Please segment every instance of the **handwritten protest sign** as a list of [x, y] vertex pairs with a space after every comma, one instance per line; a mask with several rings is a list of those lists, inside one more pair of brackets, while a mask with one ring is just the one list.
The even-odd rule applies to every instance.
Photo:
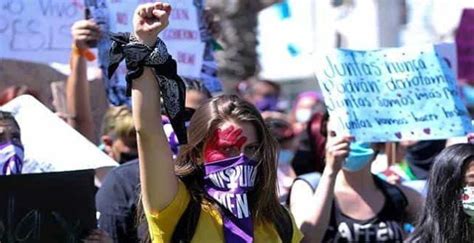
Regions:
[[81, 242], [88, 232], [97, 226], [96, 220], [94, 177], [94, 170], [24, 175], [0, 176], [0, 242], [5, 243], [28, 242], [46, 242], [50, 243]]
[[[212, 65], [213, 62], [212, 51], [203, 38], [203, 30], [204, 26], [200, 19], [202, 12], [202, 3], [198, 1], [168, 0], [164, 2], [169, 2], [173, 7], [170, 17], [170, 24], [159, 36], [166, 44], [169, 52], [178, 63], [178, 74], [187, 77], [204, 79], [211, 91], [220, 91], [221, 88], [217, 80], [216, 67]], [[104, 30], [114, 32], [132, 32], [132, 26], [133, 12], [137, 5], [144, 2], [153, 2], [145, 0], [132, 0], [128, 1], [114, 0], [96, 0], [86, 2], [87, 6], [91, 9], [92, 15], [102, 26]], [[113, 105], [130, 104], [130, 99], [125, 96], [125, 75], [127, 71], [124, 63], [122, 63], [117, 70], [113, 77], [107, 81], [106, 87], [109, 100]], [[110, 45], [110, 40], [104, 37], [99, 43], [99, 61], [105, 74], [108, 61], [108, 52]]]
[[459, 78], [466, 79], [469, 81], [474, 82], [474, 68], [473, 70], [474, 62], [474, 9], [464, 9], [461, 19], [460, 24], [456, 33], [456, 41], [458, 58], [459, 66]]
[[68, 63], [71, 40], [70, 28], [73, 23], [83, 17], [83, 6], [80, 1], [66, 0], [2, 0], [0, 3], [0, 58], [4, 58], [44, 63], [58, 62], [61, 63]]
[[472, 125], [466, 109], [458, 94], [455, 77], [445, 61], [438, 56], [433, 46], [411, 47], [386, 49], [370, 51], [337, 50], [322, 56], [318, 60], [315, 68], [317, 77], [324, 96], [326, 104], [331, 116], [332, 124], [337, 131], [355, 136], [356, 140], [370, 142], [440, 139], [465, 135], [468, 131], [472, 131]]

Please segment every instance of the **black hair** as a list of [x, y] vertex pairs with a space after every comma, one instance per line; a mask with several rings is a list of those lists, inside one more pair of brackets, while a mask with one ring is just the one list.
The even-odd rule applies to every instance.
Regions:
[[279, 118], [268, 118], [264, 119], [266, 126], [269, 128], [270, 132], [274, 137], [280, 144], [289, 140], [295, 137], [295, 135], [292, 129], [291, 124], [283, 119]]
[[9, 121], [13, 123], [16, 127], [16, 129], [17, 127], [19, 131], [20, 129], [20, 127], [16, 120], [11, 112], [1, 111], [0, 112], [0, 121]]
[[461, 200], [462, 190], [464, 186], [464, 181], [466, 169], [470, 162], [474, 160], [474, 144], [457, 144], [446, 148], [435, 158], [428, 182], [429, 187], [424, 209], [412, 235], [407, 241], [410, 242], [431, 242], [435, 243], [454, 242], [474, 242], [474, 226], [469, 223], [469, 216], [464, 213]]
[[193, 79], [187, 78], [183, 78], [186, 89], [186, 91], [194, 90], [199, 92], [203, 94], [208, 98], [212, 98], [212, 96], [210, 92], [200, 80]]

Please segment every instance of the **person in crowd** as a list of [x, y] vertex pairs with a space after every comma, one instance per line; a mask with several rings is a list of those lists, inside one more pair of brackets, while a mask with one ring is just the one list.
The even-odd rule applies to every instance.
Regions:
[[183, 78], [185, 86], [186, 86], [186, 92], [185, 107], [190, 108], [195, 110], [200, 106], [208, 99], [212, 97], [210, 91], [206, 88], [201, 80], [191, 79], [187, 78]]
[[121, 164], [138, 158], [136, 135], [131, 109], [126, 106], [119, 106], [115, 107], [110, 107], [105, 114], [102, 122], [101, 141], [100, 148], [113, 159]]
[[468, 144], [467, 143], [453, 145], [444, 149], [435, 159], [428, 180], [429, 186], [425, 205], [414, 231], [407, 242], [431, 242], [435, 243], [454, 242], [474, 242], [474, 144]]
[[321, 112], [321, 114], [325, 110], [322, 96], [319, 92], [311, 91], [307, 91], [299, 94], [296, 98], [290, 114], [290, 121], [293, 125], [294, 130], [297, 135], [304, 132], [306, 128], [309, 121], [314, 113]]
[[292, 165], [297, 175], [301, 175], [311, 173], [322, 173], [324, 168], [324, 163], [325, 149], [327, 133], [326, 129], [328, 118], [329, 117], [327, 112], [317, 112], [312, 115], [304, 132], [299, 134], [298, 141], [298, 147]]
[[24, 148], [22, 144], [21, 139], [20, 127], [16, 120], [10, 112], [0, 111], [0, 176], [10, 175], [21, 174], [22, 172], [24, 161]]
[[294, 183], [290, 197], [290, 207], [297, 223], [304, 235], [303, 242], [402, 242], [405, 236], [403, 228], [405, 222], [413, 222], [422, 204], [422, 200], [419, 194], [412, 190], [404, 187], [392, 185], [371, 174], [370, 166], [380, 148], [375, 144], [352, 142], [353, 138], [330, 131], [326, 146], [325, 167], [317, 187], [306, 180], [298, 180]]
[[258, 80], [253, 80], [248, 83], [246, 90], [244, 93], [244, 98], [248, 101], [256, 106], [261, 112], [272, 111], [279, 111], [280, 109], [278, 106], [281, 93], [281, 89], [280, 85], [272, 81], [266, 80], [256, 79]]
[[325, 139], [321, 132], [321, 128], [325, 128], [324, 124], [327, 122], [327, 118], [321, 94], [314, 91], [307, 91], [299, 94], [296, 99], [290, 113], [290, 122], [299, 142], [297, 152], [294, 160], [292, 164], [298, 176], [299, 175], [316, 172], [321, 174], [324, 167], [322, 160], [324, 156], [324, 143]]
[[[119, 166], [110, 171], [96, 195], [96, 204], [97, 210], [100, 214], [98, 221], [99, 227], [108, 233], [114, 242], [122, 242], [127, 243], [138, 242], [142, 242], [147, 239], [148, 229], [146, 223], [137, 224], [137, 205], [139, 197], [140, 187], [138, 158]], [[211, 94], [200, 80], [188, 79], [184, 78], [184, 82], [186, 86], [186, 95], [185, 106], [193, 111], [203, 104], [207, 99], [211, 98]], [[176, 156], [179, 149], [177, 139], [170, 124], [164, 124], [165, 130], [173, 155]], [[190, 121], [193, 112], [184, 120]], [[133, 135], [135, 137], [135, 130]]]
[[[395, 145], [394, 154], [395, 160], [403, 157], [387, 168], [381, 171], [378, 175], [385, 180], [393, 184], [404, 184], [408, 186], [413, 186], [419, 191], [425, 193], [424, 187], [435, 157], [447, 146], [447, 140], [428, 140], [424, 141], [402, 141]], [[386, 163], [386, 159], [382, 161]]]
[[[94, 59], [89, 49], [88, 43], [99, 40], [101, 36], [100, 27], [92, 19], [76, 21], [71, 28], [71, 32], [73, 41], [71, 57], [70, 58], [71, 74], [68, 78], [66, 86], [67, 106], [69, 116], [68, 123], [79, 131], [83, 135], [91, 141], [96, 141], [94, 132], [95, 128], [93, 123], [91, 107], [89, 96], [89, 84], [87, 80], [87, 61]], [[135, 130], [131, 110], [126, 106], [119, 106], [117, 107], [110, 107], [105, 113], [102, 124], [100, 142], [100, 148], [107, 154], [116, 161], [120, 163], [124, 163], [132, 160], [138, 158]]]
[[419, 180], [426, 180], [429, 174], [435, 158], [446, 146], [446, 140], [429, 140], [427, 141], [418, 141], [406, 147], [405, 159], [412, 174]]
[[[299, 230], [294, 227], [287, 227], [292, 224], [291, 215], [278, 202], [276, 191], [276, 142], [271, 136], [259, 112], [249, 103], [235, 96], [222, 96], [211, 99], [197, 109], [189, 124], [188, 143], [181, 146], [176, 161], [173, 161], [166, 136], [161, 126], [161, 112], [158, 81], [151, 68], [145, 66], [142, 73], [134, 78], [132, 84], [132, 105], [138, 143], [142, 200], [151, 236], [153, 242], [187, 241], [200, 242], [263, 242], [299, 242], [300, 238]], [[142, 4], [135, 10], [133, 35], [140, 44], [153, 47], [157, 41], [156, 37], [167, 25], [171, 8], [169, 4], [159, 3]], [[175, 63], [172, 59], [168, 58], [164, 66]], [[164, 48], [163, 44], [156, 48]], [[159, 53], [165, 53], [162, 49]]]
[[287, 120], [280, 118], [275, 118], [269, 117], [264, 120], [272, 135], [279, 143], [278, 152], [278, 167], [277, 171], [278, 187], [279, 199], [282, 204], [286, 203], [289, 191], [294, 179], [296, 178], [296, 174], [292, 168], [291, 163], [294, 157], [297, 144], [296, 145], [295, 135], [293, 131], [291, 126]]
[[66, 82], [66, 98], [68, 118], [68, 123], [85, 137], [94, 142], [97, 139], [94, 132], [94, 126], [92, 114], [92, 109], [90, 101], [90, 89], [87, 77], [87, 61], [91, 61], [95, 59], [89, 48], [88, 43], [94, 42], [99, 40], [101, 36], [100, 27], [93, 19], [76, 21], [71, 27], [72, 43], [72, 50], [70, 60], [71, 73]]

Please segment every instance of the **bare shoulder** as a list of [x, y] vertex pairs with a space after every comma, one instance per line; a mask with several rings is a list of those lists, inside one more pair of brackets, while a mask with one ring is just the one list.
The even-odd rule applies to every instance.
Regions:
[[310, 195], [314, 194], [314, 193], [313, 189], [309, 183], [305, 181], [300, 179], [301, 180], [295, 180], [291, 188], [291, 193], [303, 194]]
[[293, 184], [291, 188], [290, 199], [290, 206], [293, 205], [299, 204], [302, 202], [307, 202], [307, 200], [313, 196], [314, 192], [312, 188], [306, 181], [302, 180], [296, 180]]

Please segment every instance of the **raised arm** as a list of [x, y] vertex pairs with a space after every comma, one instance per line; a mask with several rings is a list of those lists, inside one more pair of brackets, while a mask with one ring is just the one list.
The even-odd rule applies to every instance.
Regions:
[[[165, 208], [174, 198], [177, 192], [178, 187], [177, 178], [174, 172], [174, 163], [172, 159], [172, 154], [167, 141], [162, 125], [160, 99], [160, 88], [154, 74], [154, 70], [150, 68], [144, 68], [143, 75], [133, 81], [132, 92], [132, 107], [134, 122], [136, 127], [139, 156], [142, 198], [144, 209], [148, 212], [155, 213]], [[168, 23], [168, 19], [171, 8], [169, 4], [158, 3], [142, 4], [136, 10], [133, 18], [134, 30], [134, 34], [138, 41], [148, 46], [153, 46], [156, 42], [158, 33], [164, 29]]]
[[87, 66], [86, 59], [88, 47], [87, 42], [88, 41], [98, 40], [100, 36], [100, 30], [98, 25], [92, 20], [81, 20], [74, 23], [71, 29], [73, 40], [73, 50], [70, 59], [71, 74], [68, 78], [66, 86], [66, 94], [67, 110], [70, 116], [68, 116], [68, 123], [91, 141], [95, 141], [96, 139], [94, 132], [94, 128], [90, 100], [89, 84], [87, 78]]
[[[336, 177], [342, 166], [342, 163], [349, 152], [350, 137], [335, 137], [332, 136], [328, 137], [326, 153], [326, 165], [315, 193], [309, 197], [303, 202], [297, 200], [291, 199], [291, 209], [297, 224], [304, 235], [303, 242], [321, 242], [328, 227], [330, 218], [332, 205], [334, 198], [334, 189]], [[301, 195], [304, 191], [308, 192], [308, 186], [298, 185], [300, 186], [295, 185], [296, 194], [294, 190], [295, 195]]]

